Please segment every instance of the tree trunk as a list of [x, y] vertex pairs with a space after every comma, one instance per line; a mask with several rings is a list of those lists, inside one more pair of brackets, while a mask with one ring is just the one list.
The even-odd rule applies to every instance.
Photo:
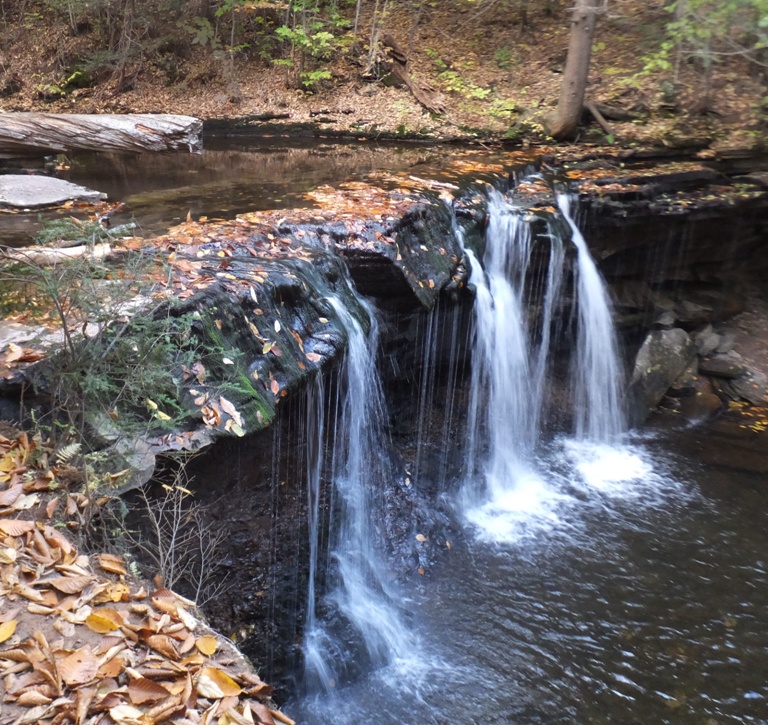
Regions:
[[576, 0], [572, 19], [569, 45], [559, 101], [556, 111], [546, 121], [549, 134], [554, 138], [559, 140], [573, 137], [581, 116], [590, 63], [591, 49], [598, 9], [602, 0]]
[[89, 150], [130, 152], [186, 150], [195, 154], [202, 151], [202, 122], [194, 117], [158, 114], [104, 115], [29, 113], [0, 113], [0, 153], [11, 154], [65, 152], [75, 150]]

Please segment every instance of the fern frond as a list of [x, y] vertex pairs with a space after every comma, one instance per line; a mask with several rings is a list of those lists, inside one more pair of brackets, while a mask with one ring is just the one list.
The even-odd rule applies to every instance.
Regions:
[[57, 464], [67, 464], [79, 453], [82, 446], [80, 442], [72, 442], [57, 451], [55, 458]]

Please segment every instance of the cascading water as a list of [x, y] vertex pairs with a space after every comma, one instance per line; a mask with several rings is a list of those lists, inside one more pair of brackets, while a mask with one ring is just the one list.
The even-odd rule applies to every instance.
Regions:
[[[563, 495], [547, 483], [549, 472], [542, 471], [539, 449], [554, 321], [561, 307], [567, 260], [565, 245], [554, 220], [548, 222], [548, 233], [533, 237], [527, 213], [514, 207], [496, 190], [489, 191], [485, 255], [481, 262], [470, 248], [464, 247], [472, 267], [470, 282], [475, 288], [475, 334], [468, 429], [467, 473], [461, 503], [468, 521], [493, 538], [508, 538], [534, 514], [550, 518]], [[608, 295], [581, 233], [570, 215], [568, 197], [558, 196], [558, 205], [576, 246], [573, 298], [578, 310], [573, 376], [574, 380], [574, 417], [577, 438], [593, 444], [615, 442], [623, 429], [620, 389], [621, 375]], [[544, 240], [549, 241], [549, 264], [538, 291], [533, 288], [531, 265], [533, 248]], [[538, 321], [531, 320], [527, 296], [538, 294]]]
[[577, 354], [574, 366], [574, 409], [576, 417], [576, 433], [579, 438], [597, 442], [613, 442], [624, 429], [624, 418], [621, 402], [621, 386], [622, 376], [618, 358], [616, 337], [606, 288], [581, 232], [570, 213], [570, 198], [560, 193], [557, 197], [558, 206], [572, 233], [572, 240], [578, 251], [578, 264], [575, 271], [576, 279], [578, 314]]
[[[368, 666], [377, 669], [405, 656], [414, 647], [395, 603], [395, 597], [383, 575], [384, 568], [375, 549], [376, 527], [381, 509], [382, 486], [392, 480], [392, 471], [385, 452], [384, 433], [385, 408], [376, 363], [378, 340], [377, 322], [373, 309], [362, 300], [358, 300], [369, 318], [370, 330], [366, 336], [361, 324], [339, 299], [327, 298], [347, 333], [348, 344], [337, 390], [341, 397], [333, 433], [335, 444], [332, 465], [333, 486], [340, 502], [337, 527], [332, 545], [335, 575], [330, 583], [326, 604], [354, 629], [354, 636], [363, 642]], [[350, 642], [316, 617], [314, 581], [311, 581], [305, 633], [305, 678], [309, 692], [333, 693], [350, 658]], [[317, 457], [310, 464], [309, 498], [311, 531], [310, 577], [316, 577], [317, 553], [317, 491], [322, 444], [314, 447]], [[315, 432], [322, 441], [325, 432], [318, 426]]]

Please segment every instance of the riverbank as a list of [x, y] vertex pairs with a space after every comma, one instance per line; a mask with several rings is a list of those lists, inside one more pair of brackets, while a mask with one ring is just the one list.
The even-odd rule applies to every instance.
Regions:
[[[353, 18], [341, 17], [333, 33], [346, 40], [329, 55], [313, 63], [323, 76], [306, 86], [280, 55], [284, 50], [265, 29], [279, 22], [263, 2], [252, 16], [239, 15], [243, 46], [229, 53], [189, 29], [201, 19], [183, 16], [174, 22], [157, 9], [141, 20], [154, 28], [149, 38], [167, 32], [166, 42], [135, 43], [135, 52], [115, 67], [100, 46], [100, 27], [87, 17], [58, 18], [46, 5], [31, 2], [24, 17], [5, 16], [0, 28], [0, 111], [176, 113], [198, 116], [212, 123], [235, 122], [250, 133], [293, 135], [302, 130], [318, 137], [329, 135], [356, 138], [531, 144], [548, 142], [541, 119], [557, 102], [568, 40], [567, 11], [557, 3], [525, 10], [524, 18], [500, 2], [393, 4], [386, 18], [387, 36], [406, 57], [410, 76], [431, 94], [433, 109], [423, 106], [409, 87], [392, 79], [385, 52], [373, 73], [368, 67], [366, 42], [374, 17], [363, 2], [356, 44], [344, 29]], [[698, 148], [764, 148], [766, 139], [765, 80], [758, 68], [736, 55], [719, 58], [705, 79], [694, 61], [680, 64], [675, 71], [650, 68], [670, 17], [661, 4], [618, 0], [601, 19], [594, 46], [588, 96], [607, 115], [611, 133], [587, 117], [579, 135], [580, 142]]]

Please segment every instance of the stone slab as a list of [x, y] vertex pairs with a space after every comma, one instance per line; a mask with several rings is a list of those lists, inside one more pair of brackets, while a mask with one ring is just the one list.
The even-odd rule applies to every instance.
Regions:
[[36, 209], [58, 205], [70, 200], [97, 202], [107, 199], [107, 194], [54, 177], [31, 175], [11, 175], [0, 175], [0, 207], [23, 209]]

